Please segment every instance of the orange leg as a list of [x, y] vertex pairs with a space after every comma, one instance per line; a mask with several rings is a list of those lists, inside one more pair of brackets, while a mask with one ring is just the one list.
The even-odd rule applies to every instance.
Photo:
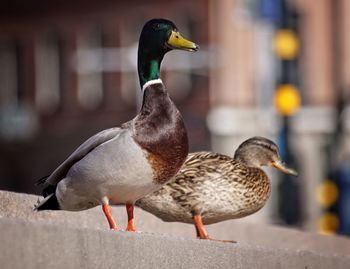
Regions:
[[196, 225], [195, 224], [196, 232], [197, 239], [200, 239], [200, 234], [198, 229]]
[[214, 239], [210, 238], [206, 230], [202, 221], [202, 219], [201, 215], [194, 215], [194, 219], [197, 235], [198, 238], [200, 239], [204, 239], [216, 241], [223, 242], [236, 243], [235, 241], [223, 240]]
[[119, 229], [111, 213], [111, 208], [109, 204], [103, 204], [102, 207], [104, 213], [109, 223], [110, 229], [116, 230], [120, 230]]
[[128, 224], [126, 230], [127, 231], [132, 231], [132, 232], [136, 231], [136, 229], [134, 221], [134, 213], [133, 215], [134, 209], [134, 205], [129, 203], [128, 204], [127, 202], [126, 207], [128, 218]]
[[201, 215], [195, 215], [194, 218], [195, 225], [197, 233], [197, 237], [199, 237], [201, 239], [210, 239], [207, 232], [206, 232], [205, 228], [203, 224]]

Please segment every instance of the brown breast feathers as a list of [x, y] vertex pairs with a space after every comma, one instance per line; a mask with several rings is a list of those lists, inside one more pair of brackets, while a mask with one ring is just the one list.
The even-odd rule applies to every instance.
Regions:
[[169, 97], [167, 92], [162, 84], [153, 84], [148, 87], [145, 92], [141, 111], [138, 117], [135, 118], [134, 125], [134, 139], [143, 149], [147, 151], [147, 158], [153, 169], [156, 182], [163, 184], [176, 174], [185, 160], [188, 153], [188, 138], [182, 117], [174, 104]]

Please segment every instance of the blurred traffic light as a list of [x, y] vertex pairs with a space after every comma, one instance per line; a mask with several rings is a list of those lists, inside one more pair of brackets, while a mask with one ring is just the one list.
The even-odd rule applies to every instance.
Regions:
[[319, 186], [316, 193], [317, 200], [322, 208], [326, 209], [319, 218], [317, 225], [318, 232], [325, 234], [334, 234], [338, 232], [339, 226], [339, 219], [336, 213], [331, 211], [327, 210], [328, 209], [335, 205], [338, 199], [339, 194], [337, 186], [333, 180], [324, 180]]
[[321, 211], [317, 226], [318, 232], [324, 234], [335, 234], [337, 233], [350, 235], [350, 161], [348, 156], [340, 160], [338, 154], [341, 147], [340, 141], [342, 140], [344, 125], [343, 127], [342, 115], [344, 111], [345, 102], [338, 90], [335, 118], [335, 128], [326, 143], [325, 148], [325, 155], [326, 159], [325, 164], [325, 178], [321, 181], [317, 190], [316, 197], [320, 207]]
[[[300, 44], [297, 32], [297, 22], [294, 10], [293, 11], [286, 0], [279, 0], [281, 11], [281, 17], [277, 24], [277, 28], [272, 43], [273, 48], [281, 67], [280, 77], [277, 78], [276, 88], [274, 98], [274, 105], [277, 111], [280, 115], [282, 119], [282, 125], [279, 134], [279, 145], [282, 157], [289, 165], [296, 167], [297, 165], [295, 156], [290, 144], [290, 122], [289, 118], [297, 112], [301, 104], [301, 98], [297, 87], [298, 77], [296, 77], [298, 65], [296, 64], [300, 48]], [[278, 211], [280, 219], [286, 224], [291, 225], [297, 225], [300, 221], [301, 211], [299, 183], [290, 175], [282, 174], [278, 186]]]

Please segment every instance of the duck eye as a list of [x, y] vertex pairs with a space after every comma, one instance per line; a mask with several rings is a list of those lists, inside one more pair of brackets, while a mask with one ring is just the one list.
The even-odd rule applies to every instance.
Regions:
[[153, 27], [155, 30], [159, 30], [161, 26], [160, 25], [159, 23], [155, 23], [153, 26]]

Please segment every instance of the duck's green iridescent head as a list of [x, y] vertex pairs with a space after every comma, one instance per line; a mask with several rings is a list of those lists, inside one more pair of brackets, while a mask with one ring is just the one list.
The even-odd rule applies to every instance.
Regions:
[[234, 155], [234, 159], [242, 162], [250, 166], [258, 167], [265, 166], [271, 166], [276, 168], [280, 170], [285, 173], [297, 176], [298, 174], [294, 169], [288, 168], [285, 164], [281, 159], [278, 148], [276, 144], [270, 140], [263, 137], [256, 136], [249, 139], [245, 141], [239, 146]]
[[139, 41], [138, 58], [138, 68], [141, 87], [148, 81], [150, 80], [159, 78], [159, 73], [160, 65], [165, 53], [173, 49], [184, 50], [193, 52], [198, 50], [200, 47], [193, 42], [182, 37], [174, 23], [165, 19], [152, 19], [145, 24], [142, 30]]

